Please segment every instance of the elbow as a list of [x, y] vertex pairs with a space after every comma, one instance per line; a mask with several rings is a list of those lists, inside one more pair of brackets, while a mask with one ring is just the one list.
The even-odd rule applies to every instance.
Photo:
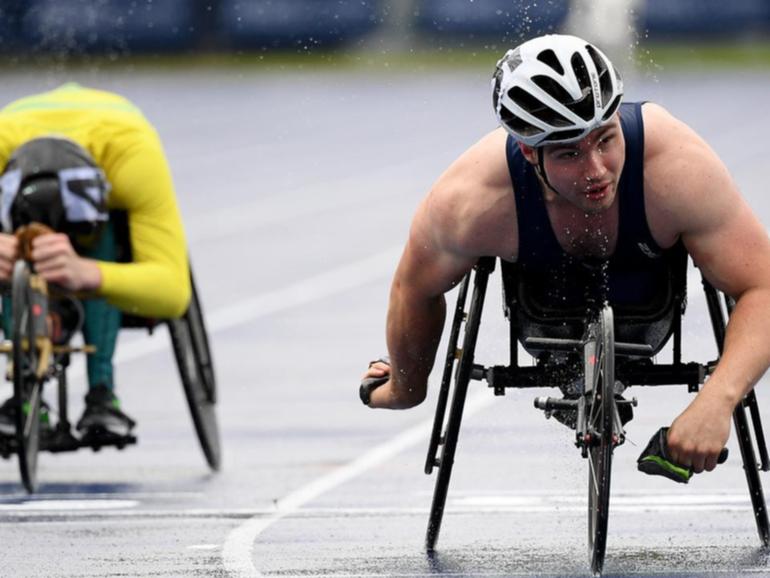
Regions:
[[190, 305], [191, 299], [191, 286], [189, 281], [188, 281], [176, 287], [178, 288], [170, 295], [167, 303], [169, 314], [169, 318], [176, 319], [182, 317], [187, 311]]
[[427, 388], [410, 388], [405, 391], [399, 392], [393, 396], [393, 405], [394, 409], [408, 409], [421, 404], [427, 397]]

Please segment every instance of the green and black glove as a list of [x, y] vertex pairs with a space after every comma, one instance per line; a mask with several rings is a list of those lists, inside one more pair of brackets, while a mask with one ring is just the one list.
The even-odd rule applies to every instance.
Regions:
[[[668, 454], [667, 437], [668, 427], [663, 427], [653, 436], [645, 449], [637, 460], [638, 470], [650, 475], [660, 475], [679, 483], [688, 483], [693, 474], [692, 469], [675, 463], [669, 458]], [[728, 452], [727, 448], [723, 448], [718, 458], [718, 463], [720, 464], [725, 462], [728, 456]]]

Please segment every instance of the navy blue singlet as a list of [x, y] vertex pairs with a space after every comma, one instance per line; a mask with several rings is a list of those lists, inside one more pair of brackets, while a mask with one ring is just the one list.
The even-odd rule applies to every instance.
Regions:
[[603, 293], [592, 297], [608, 301], [615, 306], [628, 308], [647, 307], [660, 296], [660, 287], [669, 273], [668, 265], [674, 252], [682, 250], [681, 242], [667, 250], [661, 249], [650, 234], [644, 204], [643, 177], [644, 135], [641, 103], [624, 103], [620, 109], [620, 119], [626, 146], [626, 157], [618, 187], [619, 217], [617, 245], [615, 251], [606, 262], [574, 257], [566, 253], [560, 246], [551, 226], [539, 181], [534, 168], [523, 156], [516, 141], [510, 135], [505, 148], [514, 189], [518, 220], [519, 241], [518, 270], [541, 303], [548, 308], [579, 308], [584, 306], [589, 293]]

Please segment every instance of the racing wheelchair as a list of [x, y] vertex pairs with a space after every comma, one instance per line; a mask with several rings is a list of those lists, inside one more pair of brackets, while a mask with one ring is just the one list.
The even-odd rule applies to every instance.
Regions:
[[[109, 445], [121, 449], [138, 441], [133, 434], [118, 435], [105, 432], [101, 435], [77, 437], [69, 420], [67, 371], [72, 353], [93, 353], [96, 349], [88, 344], [76, 346], [55, 337], [51, 314], [56, 314], [64, 326], [63, 333], [71, 337], [82, 325], [82, 308], [76, 296], [49, 285], [35, 273], [24, 245], [22, 241], [22, 257], [15, 262], [10, 289], [12, 336], [0, 344], [0, 352], [8, 356], [7, 379], [12, 380], [16, 420], [15, 435], [0, 435], [0, 456], [7, 458], [16, 453], [23, 485], [30, 494], [36, 490], [38, 453], [45, 450], [53, 453], [73, 451], [86, 447], [96, 451]], [[221, 467], [221, 451], [216, 413], [217, 391], [213, 362], [199, 297], [191, 271], [191, 301], [185, 314], [180, 319], [158, 320], [123, 314], [121, 328], [140, 328], [151, 333], [161, 322], [167, 325], [177, 366], [197, 436], [207, 464], [215, 472]], [[56, 381], [58, 419], [45, 432], [41, 431], [41, 405], [44, 386], [49, 381]], [[115, 211], [109, 218], [114, 223], [118, 248], [118, 261], [130, 262], [127, 215]], [[65, 307], [81, 309], [80, 315], [60, 315]]]
[[[563, 397], [538, 397], [534, 406], [571, 424], [575, 434], [575, 444], [588, 464], [588, 546], [592, 572], [600, 575], [604, 563], [610, 500], [611, 467], [614, 449], [625, 442], [624, 425], [632, 415], [635, 400], [626, 400], [621, 394], [628, 386], [686, 385], [690, 392], [696, 393], [715, 367], [718, 359], [703, 363], [682, 361], [682, 318], [686, 304], [687, 256], [681, 246], [666, 270], [664, 286], [655, 287], [654, 297], [641, 306], [613, 301], [606, 288], [606, 265], [593, 268], [581, 282], [588, 288], [579, 306], [554, 308], [540, 296], [554, 287], [554, 273], [540, 278], [514, 264], [501, 261], [504, 311], [508, 320], [510, 343], [508, 365], [486, 367], [474, 363], [474, 355], [489, 276], [497, 264], [494, 258], [482, 258], [461, 283], [454, 312], [425, 469], [427, 475], [438, 469], [426, 536], [426, 550], [434, 552], [442, 522], [467, 391], [471, 380], [485, 381], [496, 395], [504, 395], [507, 388], [560, 387]], [[733, 419], [760, 541], [766, 547], [770, 540], [770, 528], [759, 472], [770, 470], [767, 450], [755, 393], [751, 391], [734, 410]], [[703, 287], [718, 351], [721, 356], [727, 320], [735, 301], [721, 294], [703, 278]], [[655, 363], [652, 357], [671, 341], [673, 362], [666, 364]], [[519, 344], [536, 360], [533, 366], [519, 366]], [[465, 309], [470, 290], [470, 306]], [[452, 397], [447, 416], [450, 389]], [[727, 457], [724, 449], [719, 461]]]

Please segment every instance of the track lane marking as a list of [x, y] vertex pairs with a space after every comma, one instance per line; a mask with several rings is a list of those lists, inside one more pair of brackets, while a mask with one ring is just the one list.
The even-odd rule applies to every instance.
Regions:
[[[305, 485], [277, 502], [275, 512], [267, 518], [252, 518], [231, 531], [224, 543], [222, 551], [222, 558], [227, 573], [238, 578], [250, 578], [262, 576], [252, 562], [252, 548], [257, 537], [265, 530], [283, 518], [297, 512], [304, 504], [333, 489], [376, 467], [416, 444], [427, 440], [432, 430], [433, 418], [431, 417], [406, 430], [342, 467]], [[495, 398], [484, 391], [467, 398], [464, 416], [467, 418], [492, 404]]]
[[[244, 324], [262, 317], [308, 304], [357, 288], [382, 278], [391, 276], [403, 248], [400, 244], [358, 260], [334, 268], [291, 284], [276, 290], [260, 294], [219, 309], [205, 317], [208, 333], [214, 333]], [[118, 346], [114, 359], [117, 364], [127, 362], [170, 348], [169, 340], [155, 336], [154, 339], [139, 339]], [[164, 325], [156, 333], [167, 333]]]
[[[218, 508], [146, 509], [125, 511], [138, 505], [139, 501], [113, 498], [98, 500], [28, 500], [12, 503], [0, 504], [0, 511], [24, 518], [51, 517], [66, 517], [111, 518], [122, 519], [126, 517], [141, 518], [174, 517], [239, 518], [270, 517], [276, 514], [276, 508]], [[726, 512], [752, 510], [748, 495], [723, 493], [694, 495], [659, 495], [646, 493], [626, 494], [612, 494], [613, 511], [634, 512], [656, 512], [701, 511]], [[539, 496], [502, 496], [476, 495], [467, 491], [465, 497], [448, 499], [446, 514], [501, 512], [532, 513], [585, 512], [587, 499], [584, 495], [570, 494]], [[321, 518], [387, 516], [424, 516], [429, 513], [429, 508], [424, 506], [414, 507], [327, 507], [303, 508], [294, 513], [294, 518]]]

